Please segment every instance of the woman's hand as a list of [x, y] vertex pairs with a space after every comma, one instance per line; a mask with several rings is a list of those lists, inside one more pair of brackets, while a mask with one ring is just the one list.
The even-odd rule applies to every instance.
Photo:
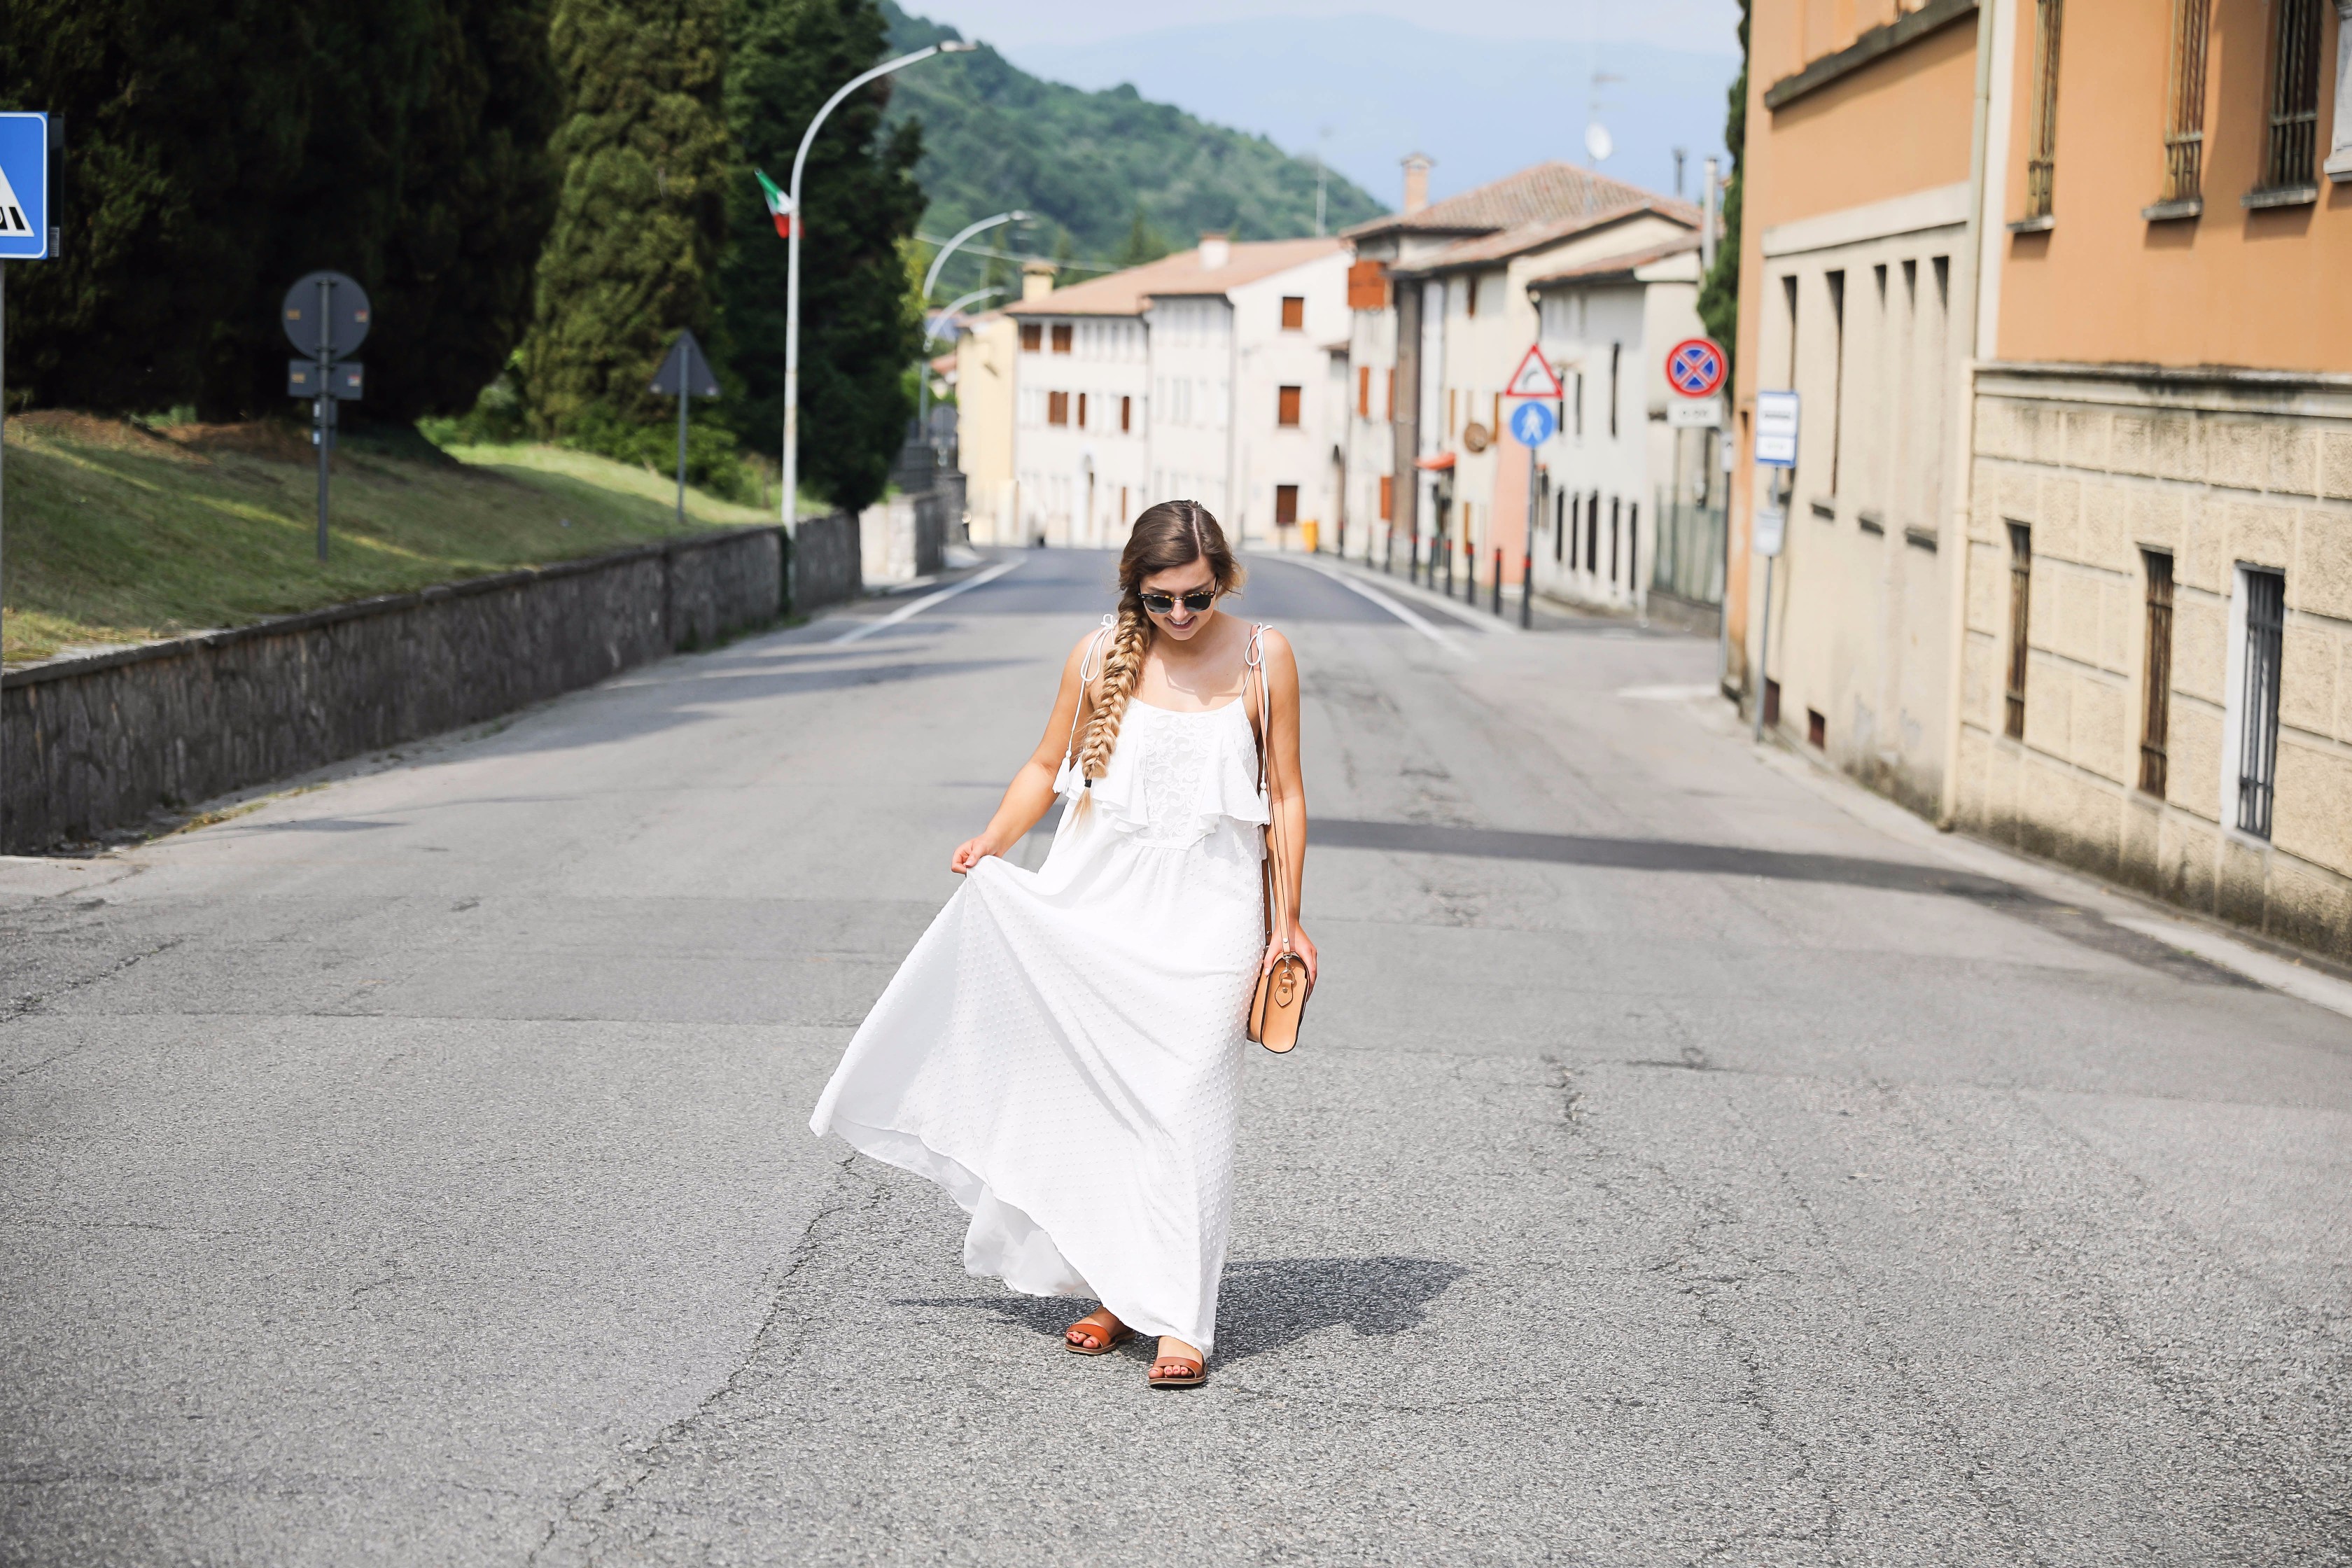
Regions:
[[1278, 932], [1269, 942], [1262, 964], [1262, 973], [1270, 972], [1276, 959], [1286, 952], [1295, 952], [1304, 960], [1307, 965], [1310, 987], [1316, 983], [1318, 973], [1318, 955], [1316, 945], [1295, 919], [1291, 923], [1289, 942], [1286, 944]]
[[961, 875], [967, 873], [982, 859], [993, 856], [1001, 855], [1001, 848], [984, 833], [967, 841], [956, 848], [951, 860], [950, 868], [953, 873]]

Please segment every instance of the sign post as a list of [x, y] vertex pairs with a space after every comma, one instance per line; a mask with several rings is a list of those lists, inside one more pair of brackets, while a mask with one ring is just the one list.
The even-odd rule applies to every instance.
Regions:
[[1764, 721], [1765, 694], [1769, 689], [1769, 650], [1774, 563], [1784, 547], [1788, 497], [1782, 481], [1791, 479], [1796, 461], [1800, 416], [1800, 396], [1793, 389], [1758, 392], [1755, 414], [1755, 463], [1759, 468], [1771, 470], [1769, 494], [1753, 502], [1752, 551], [1766, 559], [1767, 572], [1758, 657], [1758, 679], [1752, 716], [1752, 739], [1760, 742]]
[[675, 395], [677, 400], [677, 519], [681, 528], [685, 521], [684, 500], [686, 494], [689, 396], [714, 397], [721, 395], [707, 357], [690, 330], [680, 331], [648, 389], [657, 395]]
[[[50, 255], [52, 235], [48, 180], [49, 121], [46, 112], [0, 112], [0, 421], [5, 421], [5, 279], [7, 260], [44, 260]], [[0, 849], [5, 847], [5, 714], [0, 714]], [[0, 454], [5, 454], [5, 432], [0, 430]]]
[[[1506, 396], [1527, 400], [1516, 404], [1507, 422], [1513, 438], [1528, 450], [1528, 470], [1521, 595], [1521, 625], [1531, 625], [1533, 537], [1538, 524], [1538, 489], [1534, 451], [1552, 437], [1559, 426], [1553, 405], [1564, 400], [1564, 388], [1557, 373], [1543, 357], [1540, 343], [1530, 345], [1506, 389]], [[1495, 588], [1496, 611], [1499, 615], [1502, 566], [1498, 551]]]
[[291, 345], [306, 358], [289, 363], [288, 396], [310, 400], [313, 405], [313, 441], [318, 449], [317, 558], [323, 564], [329, 558], [329, 460], [338, 420], [337, 404], [362, 398], [365, 367], [341, 358], [357, 350], [369, 332], [372, 314], [367, 296], [357, 281], [340, 272], [321, 271], [304, 276], [290, 288], [281, 306], [281, 325]]

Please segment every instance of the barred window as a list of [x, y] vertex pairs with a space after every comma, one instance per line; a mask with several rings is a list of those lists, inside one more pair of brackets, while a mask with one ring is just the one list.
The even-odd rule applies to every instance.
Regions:
[[2169, 694], [2174, 590], [2173, 558], [2168, 552], [2142, 551], [2146, 582], [2146, 647], [2144, 662], [2143, 723], [2139, 789], [2161, 799], [2167, 791]]
[[2314, 185], [2323, 0], [2277, 0], [2272, 66], [2272, 99], [2263, 189], [2275, 192], [2299, 192]]
[[2237, 826], [2241, 830], [2266, 838], [2271, 835], [2276, 777], [2284, 614], [2284, 575], [2276, 572], [2241, 568], [2240, 585], [2245, 598], [2245, 636], [2240, 721]]
[[2169, 86], [2165, 135], [2166, 175], [2158, 202], [2167, 205], [2187, 205], [2201, 201], [2202, 112], [2205, 96], [2208, 20], [2211, 0], [2174, 0]]
[[2030, 221], [2049, 218], [2053, 213], [2055, 121], [2063, 0], [2036, 0], [2036, 13], [2025, 218]]
[[2011, 522], [2007, 525], [2011, 547], [2009, 657], [2006, 691], [2005, 734], [2021, 740], [2024, 735], [2026, 679], [2028, 671], [2032, 552], [2030, 528], [2024, 523]]

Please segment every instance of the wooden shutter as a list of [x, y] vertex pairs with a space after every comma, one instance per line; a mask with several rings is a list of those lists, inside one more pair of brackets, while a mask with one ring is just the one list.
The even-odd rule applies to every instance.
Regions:
[[1073, 326], [1067, 323], [1055, 324], [1052, 329], [1052, 352], [1056, 354], [1068, 354], [1072, 353], [1073, 343]]
[[1120, 402], [1119, 427], [1122, 433], [1130, 431], [1132, 427], [1132, 396], [1121, 395]]
[[1066, 426], [1069, 421], [1069, 393], [1058, 391], [1048, 393], [1047, 422], [1052, 426]]
[[1297, 427], [1300, 423], [1301, 387], [1294, 385], [1285, 385], [1278, 388], [1277, 425], [1286, 427]]
[[1371, 375], [1370, 366], [1359, 367], [1358, 377], [1358, 416], [1369, 419], [1370, 416], [1370, 388]]
[[1025, 322], [1020, 324], [1020, 345], [1022, 352], [1033, 353], [1043, 352], [1043, 328], [1040, 323]]
[[1393, 520], [1393, 488], [1394, 482], [1392, 475], [1381, 475], [1379, 479], [1379, 516], [1384, 521]]
[[1286, 296], [1281, 298], [1281, 326], [1284, 331], [1301, 331], [1305, 328], [1304, 313], [1305, 300], [1303, 297]]
[[1297, 501], [1298, 487], [1295, 485], [1277, 485], [1275, 489], [1275, 521], [1277, 526], [1295, 525], [1297, 521]]
[[1387, 268], [1378, 260], [1360, 260], [1350, 266], [1348, 275], [1348, 301], [1350, 310], [1379, 310], [1386, 309], [1389, 303]]

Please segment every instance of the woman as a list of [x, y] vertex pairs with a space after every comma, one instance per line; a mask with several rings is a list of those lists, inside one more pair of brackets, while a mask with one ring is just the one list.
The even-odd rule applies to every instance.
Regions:
[[[1229, 1233], [1233, 1155], [1246, 1008], [1259, 971], [1286, 950], [1317, 965], [1316, 949], [1297, 921], [1306, 822], [1299, 763], [1297, 668], [1286, 640], [1219, 611], [1243, 578], [1215, 520], [1195, 501], [1168, 501], [1141, 514], [1120, 560], [1118, 617], [1069, 651], [1052, 719], [982, 833], [956, 848], [950, 868], [969, 878], [919, 941], [859, 1030], [814, 1110], [812, 1128], [944, 1185], [970, 1215], [965, 1268], [1029, 1295], [1088, 1297], [1103, 1304], [1066, 1331], [1070, 1351], [1099, 1355], [1140, 1331], [1160, 1336], [1147, 1382], [1156, 1389], [1202, 1384]], [[1266, 937], [1260, 830], [1279, 810], [1289, 928]], [[1060, 795], [1065, 807], [1045, 863], [1033, 874], [1002, 859]], [[1271, 801], [1260, 792], [1260, 697], [1270, 711], [1264, 741]]]

